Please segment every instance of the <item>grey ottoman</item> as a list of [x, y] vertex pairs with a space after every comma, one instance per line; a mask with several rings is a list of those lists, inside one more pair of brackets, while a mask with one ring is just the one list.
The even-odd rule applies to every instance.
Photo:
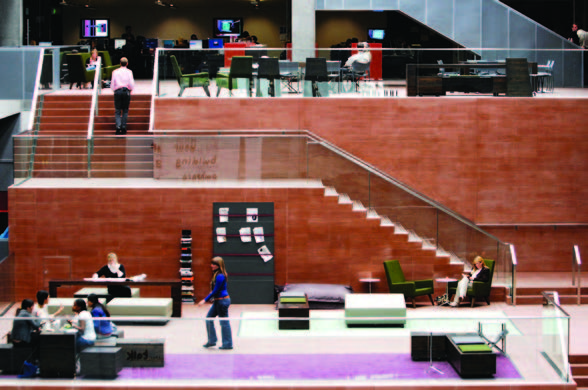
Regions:
[[164, 347], [165, 339], [143, 339], [137, 338], [135, 339], [117, 339], [116, 346], [121, 348], [123, 351], [123, 363], [124, 367], [164, 367]]
[[122, 369], [123, 367], [123, 352], [121, 347], [90, 347], [81, 352], [80, 356], [81, 374], [86, 377], [101, 378], [115, 378]]
[[[395, 326], [404, 327], [406, 314], [406, 306], [403, 294], [347, 294], [345, 300], [345, 320], [348, 327], [359, 326]], [[381, 319], [372, 319], [375, 317], [386, 317]]]

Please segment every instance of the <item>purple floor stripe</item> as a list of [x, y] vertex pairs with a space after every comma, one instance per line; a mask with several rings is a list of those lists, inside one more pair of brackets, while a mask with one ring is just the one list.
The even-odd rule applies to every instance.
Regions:
[[[165, 354], [165, 367], [157, 368], [125, 368], [119, 374], [120, 379], [285, 379], [323, 379], [368, 379], [372, 380], [405, 379], [455, 379], [460, 377], [448, 362], [433, 362], [435, 366], [445, 374], [441, 374], [429, 369], [429, 362], [413, 362], [409, 354], [271, 354], [254, 355], [224, 354], [220, 350], [218, 354]], [[499, 355], [496, 362], [497, 370], [495, 379], [515, 379], [521, 377], [511, 361], [506, 357]]]

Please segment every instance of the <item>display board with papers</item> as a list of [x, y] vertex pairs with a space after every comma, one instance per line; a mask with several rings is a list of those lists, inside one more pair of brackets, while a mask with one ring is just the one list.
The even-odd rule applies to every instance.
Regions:
[[274, 264], [275, 260], [274, 245], [274, 204], [270, 202], [240, 202], [222, 203], [213, 203], [213, 256], [221, 256], [225, 262], [229, 278], [229, 291], [232, 303], [250, 304], [255, 303], [273, 303], [274, 285]]

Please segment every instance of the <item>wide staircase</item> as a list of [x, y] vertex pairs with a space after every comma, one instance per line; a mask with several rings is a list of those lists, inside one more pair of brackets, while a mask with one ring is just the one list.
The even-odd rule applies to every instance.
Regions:
[[[152, 142], [148, 132], [151, 95], [133, 95], [129, 111], [126, 137], [115, 136], [114, 106], [113, 95], [100, 95], [98, 103], [98, 112], [94, 119], [94, 133], [90, 143], [87, 139], [91, 105], [91, 95], [55, 95], [49, 94], [43, 96], [40, 106], [40, 115], [36, 119], [38, 127], [32, 170], [32, 177], [66, 177], [70, 178], [93, 177], [152, 177], [153, 171]], [[90, 158], [88, 158], [88, 148], [90, 148]], [[15, 147], [15, 155], [19, 152]]]
[[[388, 217], [380, 215], [373, 210], [365, 208], [360, 202], [351, 200], [347, 194], [339, 194], [334, 187], [326, 187], [324, 193], [325, 199], [321, 207], [321, 217], [338, 222], [338, 230], [345, 224], [349, 229], [348, 240], [356, 240], [358, 244], [349, 246], [358, 253], [349, 255], [359, 259], [364, 258], [361, 263], [366, 263], [366, 244], [371, 248], [369, 252], [378, 253], [389, 252], [389, 259], [396, 259], [402, 262], [403, 271], [408, 279], [424, 279], [450, 276], [458, 277], [464, 269], [464, 262], [456, 256], [438, 247], [433, 243], [420, 237], [415, 233], [392, 221]], [[381, 284], [377, 287], [382, 291], [387, 291], [385, 275], [381, 259], [372, 264], [371, 276], [381, 279]], [[437, 286], [436, 294], [443, 294], [445, 286]]]
[[588, 388], [588, 355], [569, 355], [569, 361], [571, 366], [572, 376], [577, 385], [577, 389], [583, 389]]
[[[562, 304], [569, 305], [578, 303], [577, 290], [575, 287], [555, 287], [544, 286], [540, 287], [517, 287], [517, 292], [516, 305], [540, 305], [543, 301], [542, 292], [547, 291], [554, 291], [558, 292], [561, 305]], [[588, 303], [588, 288], [581, 288], [581, 304], [585, 304]]]

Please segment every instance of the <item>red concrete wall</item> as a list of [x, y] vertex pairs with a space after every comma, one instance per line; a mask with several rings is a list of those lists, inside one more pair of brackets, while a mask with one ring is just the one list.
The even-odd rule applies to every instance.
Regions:
[[[401, 259], [406, 276], [411, 279], [459, 275], [464, 268], [449, 264], [449, 258], [437, 258], [432, 251], [422, 251], [419, 244], [408, 242], [406, 235], [395, 235], [391, 227], [379, 227], [379, 221], [365, 219], [365, 214], [351, 211], [351, 205], [339, 205], [336, 197], [324, 197], [322, 189], [285, 189], [281, 188], [243, 189], [187, 188], [177, 189], [147, 188], [143, 189], [113, 188], [43, 189], [11, 187], [9, 191], [11, 223], [10, 246], [15, 255], [15, 295], [18, 300], [33, 296], [46, 282], [45, 270], [49, 268], [53, 278], [78, 278], [89, 277], [106, 263], [107, 252], [116, 251], [129, 276], [144, 273], [153, 278], [179, 278], [181, 229], [191, 229], [193, 237], [192, 251], [196, 298], [201, 299], [208, 291], [210, 273], [208, 264], [212, 254], [213, 202], [275, 202], [275, 267], [276, 283], [317, 282], [350, 284], [357, 292], [366, 289], [358, 281], [361, 272], [370, 272], [382, 281], [374, 287], [381, 291], [387, 291], [382, 262], [387, 259]], [[49, 257], [71, 257], [71, 275], [58, 275], [69, 271]], [[165, 296], [169, 291], [155, 288], [142, 288], [141, 296]], [[59, 289], [60, 295], [67, 296], [74, 289]]]
[[[156, 99], [156, 129], [281, 129], [308, 130], [380, 169], [422, 193], [480, 224], [489, 223], [588, 223], [588, 208], [585, 203], [588, 193], [588, 140], [585, 136], [588, 126], [582, 108], [586, 99], [564, 98], [511, 98], [477, 97], [425, 98], [403, 99], [384, 98], [362, 99], [323, 99], [301, 98], [277, 99]], [[511, 229], [492, 229], [500, 238], [528, 249], [520, 251], [521, 271], [567, 270], [566, 259], [552, 254], [570, 251], [568, 238], [549, 232], [537, 234]], [[584, 242], [588, 241], [587, 230], [574, 228], [574, 236]]]

